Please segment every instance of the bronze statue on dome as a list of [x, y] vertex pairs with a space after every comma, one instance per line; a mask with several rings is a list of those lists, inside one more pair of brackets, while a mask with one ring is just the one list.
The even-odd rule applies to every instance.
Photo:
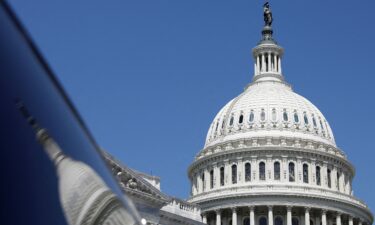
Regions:
[[264, 12], [264, 16], [265, 26], [271, 26], [273, 21], [272, 12], [270, 8], [269, 2], [266, 2], [263, 6]]

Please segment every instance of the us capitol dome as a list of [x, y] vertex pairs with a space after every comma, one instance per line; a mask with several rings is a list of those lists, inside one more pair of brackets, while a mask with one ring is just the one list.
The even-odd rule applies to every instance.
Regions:
[[209, 128], [204, 148], [198, 154], [187, 171], [192, 185], [190, 202], [200, 206], [204, 223], [212, 225], [368, 225], [373, 224], [373, 216], [366, 204], [353, 195], [352, 181], [356, 171], [343, 151], [337, 147], [330, 125], [320, 110], [308, 100], [295, 92], [285, 80], [282, 71], [282, 62], [283, 50], [273, 38], [272, 14], [267, 2], [264, 6], [265, 25], [262, 31], [262, 39], [252, 51], [254, 60], [254, 78], [241, 94], [230, 101], [217, 113]]

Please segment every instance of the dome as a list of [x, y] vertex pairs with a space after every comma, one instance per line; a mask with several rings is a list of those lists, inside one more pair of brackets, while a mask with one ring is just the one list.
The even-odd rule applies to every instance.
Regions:
[[284, 82], [272, 81], [265, 81], [261, 82], [253, 82], [246, 88], [244, 92], [229, 102], [221, 109], [212, 122], [207, 135], [205, 147], [209, 147], [219, 143], [241, 139], [262, 138], [290, 138], [307, 140], [313, 142], [319, 142], [336, 147], [334, 137], [331, 129], [323, 114], [310, 101], [294, 92], [290, 86]]

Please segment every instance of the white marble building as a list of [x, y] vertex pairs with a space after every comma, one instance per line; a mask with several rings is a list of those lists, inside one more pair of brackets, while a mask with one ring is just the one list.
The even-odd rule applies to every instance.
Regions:
[[203, 222], [212, 225], [369, 225], [373, 224], [373, 216], [366, 204], [353, 195], [352, 185], [355, 169], [343, 151], [337, 147], [332, 130], [324, 116], [310, 101], [294, 92], [289, 84], [285, 81], [282, 71], [282, 62], [283, 50], [272, 37], [273, 31], [270, 25], [266, 22], [260, 43], [253, 49], [254, 65], [254, 76], [252, 81], [241, 94], [226, 104], [218, 113], [209, 128], [204, 148], [199, 152], [187, 172], [191, 182], [191, 196], [188, 201], [201, 207]]

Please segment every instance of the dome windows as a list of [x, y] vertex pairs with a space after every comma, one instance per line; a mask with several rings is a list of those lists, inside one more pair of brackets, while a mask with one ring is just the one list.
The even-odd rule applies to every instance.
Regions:
[[306, 112], [304, 112], [304, 122], [306, 126], [307, 124], [308, 126], [309, 122]]
[[210, 189], [213, 189], [214, 187], [214, 171], [212, 170], [210, 170]]
[[263, 123], [266, 119], [266, 115], [264, 109], [261, 110], [260, 118]]
[[254, 122], [254, 113], [252, 109], [249, 116], [249, 122], [252, 123]]
[[313, 114], [312, 116], [313, 124], [316, 129], [317, 126], [316, 120]]
[[260, 162], [259, 165], [259, 180], [265, 180], [266, 176], [265, 175], [265, 164], [264, 162]]
[[231, 170], [232, 168], [232, 184], [236, 184], [237, 182], [237, 165], [233, 164], [235, 165], [232, 165]]
[[288, 115], [286, 109], [284, 109], [283, 112], [283, 118], [284, 122], [288, 122]]
[[292, 162], [290, 162], [288, 167], [289, 175], [289, 180], [290, 182], [294, 182], [295, 180], [295, 164]]
[[309, 175], [308, 166], [307, 164], [303, 164], [303, 182], [305, 183], [309, 183]]
[[320, 167], [318, 166], [316, 166], [316, 184], [320, 186], [321, 184], [321, 176]]
[[329, 169], [327, 169], [327, 184], [330, 189], [331, 187], [331, 170]]
[[280, 162], [275, 162], [274, 165], [274, 180], [280, 180]]
[[221, 167], [220, 170], [220, 185], [223, 186], [224, 186], [224, 167]]
[[295, 110], [294, 115], [294, 121], [295, 123], [299, 123], [299, 117], [297, 112]]
[[251, 165], [250, 163], [246, 163], [245, 166], [245, 180], [246, 182], [251, 181]]
[[243, 123], [243, 117], [245, 117], [241, 114], [239, 118], [239, 119], [238, 123], [241, 124]]
[[230, 121], [229, 126], [233, 126], [234, 121], [234, 117], [233, 115], [230, 119]]

